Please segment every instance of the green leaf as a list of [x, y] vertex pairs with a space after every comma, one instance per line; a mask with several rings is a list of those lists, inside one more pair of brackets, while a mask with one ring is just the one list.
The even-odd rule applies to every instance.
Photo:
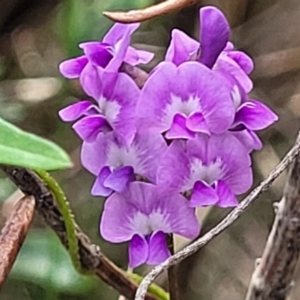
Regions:
[[54, 143], [34, 135], [21, 130], [15, 126], [0, 118], [0, 163], [4, 164], [30, 168], [35, 169], [51, 170], [67, 168], [72, 166], [72, 163], [66, 152]]

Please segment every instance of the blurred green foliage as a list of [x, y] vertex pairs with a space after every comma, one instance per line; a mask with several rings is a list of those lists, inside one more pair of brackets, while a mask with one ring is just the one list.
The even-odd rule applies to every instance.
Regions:
[[77, 45], [81, 42], [93, 40], [101, 40], [101, 39], [112, 25], [112, 21], [107, 19], [102, 16], [102, 12], [108, 10], [130, 10], [145, 7], [151, 3], [151, 0], [122, 0], [124, 1], [116, 0], [84, 0], [78, 1], [70, 0], [66, 0], [58, 16], [58, 31], [60, 35], [69, 56], [75, 56], [81, 53]]

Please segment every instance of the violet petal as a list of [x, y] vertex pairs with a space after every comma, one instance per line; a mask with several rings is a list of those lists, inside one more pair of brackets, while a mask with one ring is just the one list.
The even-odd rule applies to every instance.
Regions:
[[99, 196], [106, 197], [110, 195], [113, 191], [111, 188], [105, 186], [104, 183], [105, 179], [111, 174], [110, 168], [107, 166], [105, 167], [103, 167], [98, 176], [97, 176], [91, 191], [91, 194], [94, 196]]
[[149, 254], [148, 258], [146, 262], [149, 265], [155, 265], [160, 263], [166, 260], [171, 254], [169, 250], [168, 249], [166, 241], [166, 234], [160, 231], [159, 231], [152, 234], [149, 241]]
[[186, 117], [181, 114], [176, 114], [174, 117], [173, 122], [170, 129], [166, 134], [165, 137], [168, 139], [190, 139], [195, 137], [195, 133], [187, 128], [186, 123]]
[[238, 205], [238, 201], [236, 197], [225, 182], [221, 180], [219, 180], [216, 184], [216, 191], [219, 197], [219, 200], [217, 204], [220, 207], [226, 208], [227, 207], [235, 207]]
[[206, 206], [213, 205], [217, 203], [219, 199], [215, 189], [205, 182], [203, 181], [197, 181], [194, 186], [191, 198], [189, 204], [191, 207]]
[[61, 63], [60, 62], [59, 69], [60, 73], [65, 77], [69, 79], [74, 79], [79, 77], [84, 68], [87, 64], [88, 62], [88, 58], [84, 55], [76, 58], [66, 60]]
[[137, 234], [135, 234], [130, 242], [129, 247], [129, 264], [131, 268], [135, 268], [139, 266], [147, 261], [149, 251], [149, 247], [147, 242], [145, 238]]
[[84, 100], [85, 101], [80, 101], [70, 105], [64, 108], [59, 111], [59, 115], [62, 120], [66, 122], [68, 122], [76, 120], [80, 117], [87, 113], [93, 106], [94, 108], [94, 106], [90, 101]]
[[211, 68], [214, 64], [220, 54], [225, 47], [229, 39], [230, 32], [230, 28], [225, 16], [220, 10], [215, 7], [210, 7], [208, 6], [200, 9], [200, 35], [201, 49], [200, 62]]
[[87, 116], [78, 121], [72, 126], [75, 131], [82, 140], [91, 142], [95, 140], [100, 132], [106, 132], [111, 131], [111, 129], [104, 116], [98, 115], [90, 115], [92, 116]]
[[252, 100], [242, 104], [236, 113], [234, 125], [242, 124], [250, 130], [259, 130], [264, 129], [272, 124], [278, 120], [278, 116], [274, 113], [265, 105], [258, 101]]
[[118, 169], [109, 174], [105, 179], [103, 185], [107, 188], [111, 189], [117, 192], [121, 193], [127, 188], [129, 183], [134, 180], [134, 171], [132, 166], [126, 166]]

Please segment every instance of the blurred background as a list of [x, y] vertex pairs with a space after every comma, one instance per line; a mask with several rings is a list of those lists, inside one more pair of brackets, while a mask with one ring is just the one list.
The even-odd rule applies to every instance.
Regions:
[[[103, 241], [98, 234], [98, 224], [103, 202], [100, 198], [90, 196], [89, 192], [94, 178], [81, 168], [79, 158], [80, 142], [69, 125], [61, 122], [57, 114], [58, 110], [77, 99], [85, 98], [76, 80], [66, 81], [58, 72], [59, 61], [80, 54], [77, 43], [90, 40], [100, 40], [112, 23], [101, 15], [104, 10], [127, 10], [144, 7], [155, 2], [150, 0], [14, 0], [8, 1], [0, 0], [0, 116], [27, 130], [56, 142], [69, 153], [75, 165], [73, 169], [52, 173], [66, 191], [78, 223], [94, 242], [100, 245], [103, 252], [119, 266], [126, 269], [127, 265], [126, 245], [111, 245]], [[197, 38], [198, 31], [198, 8], [204, 5], [216, 5], [224, 11], [232, 28], [232, 40], [238, 48], [248, 53], [255, 61], [255, 70], [252, 74], [255, 86], [251, 96], [269, 105], [280, 117], [280, 121], [260, 135], [264, 142], [264, 149], [253, 154], [255, 174], [255, 185], [271, 171], [294, 142], [299, 127], [300, 103], [300, 2], [296, 0], [218, 0], [212, 1], [198, 1], [196, 5], [172, 14], [143, 23], [138, 32], [134, 34], [132, 43], [138, 48], [156, 52], [155, 60], [144, 68], [149, 70], [162, 59], [169, 40], [171, 29], [177, 27]], [[255, 204], [228, 230], [215, 239], [207, 246], [184, 262], [179, 267], [181, 295], [182, 299], [240, 300], [244, 298], [254, 266], [255, 259], [261, 255], [274, 215], [272, 203], [281, 199], [286, 174], [283, 174], [269, 191], [257, 200]], [[67, 253], [58, 240], [37, 215], [11, 274], [0, 295], [0, 300], [33, 300], [92, 299], [103, 300], [118, 299], [118, 294], [97, 279], [82, 277], [74, 271]], [[2, 226], [19, 194], [9, 180], [1, 173], [0, 178], [0, 226]], [[215, 225], [229, 211], [213, 208], [199, 211], [203, 224], [202, 234]], [[299, 281], [292, 290], [291, 300], [299, 299], [300, 287]], [[158, 279], [159, 284], [166, 286], [165, 274]], [[136, 271], [144, 274], [149, 270], [144, 266]], [[188, 242], [177, 240], [179, 248]]]

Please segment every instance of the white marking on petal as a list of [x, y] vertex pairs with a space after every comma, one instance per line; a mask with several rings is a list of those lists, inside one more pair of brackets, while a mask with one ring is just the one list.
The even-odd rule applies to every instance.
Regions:
[[195, 182], [200, 180], [204, 181], [209, 185], [216, 181], [220, 179], [224, 176], [224, 166], [221, 158], [217, 158], [216, 161], [212, 162], [205, 166], [201, 160], [197, 158], [193, 158], [190, 165], [190, 175], [183, 189], [184, 190], [188, 190], [192, 189], [195, 183]]
[[187, 100], [183, 100], [183, 99], [175, 95], [171, 94], [171, 101], [166, 107], [164, 111], [164, 123], [170, 127], [173, 121], [175, 114], [179, 113], [183, 114], [187, 117], [193, 113], [196, 112], [201, 112], [201, 108], [200, 99], [194, 95], [190, 95], [188, 99]]
[[238, 108], [241, 104], [241, 95], [239, 91], [238, 86], [234, 85], [232, 91], [231, 90], [231, 95], [235, 109], [236, 111]]
[[124, 166], [133, 166], [135, 174], [144, 174], [146, 171], [146, 166], [144, 166], [145, 162], [144, 163], [143, 158], [149, 158], [143, 153], [144, 151], [137, 144], [133, 142], [130, 147], [122, 146], [114, 142], [108, 146], [107, 155], [107, 164], [112, 167], [117, 168]]
[[112, 100], [108, 101], [107, 99], [102, 96], [98, 99], [98, 103], [101, 113], [105, 116], [107, 121], [112, 125], [118, 116], [120, 112], [121, 108], [120, 104], [116, 101]]
[[169, 217], [169, 215], [167, 215], [160, 210], [162, 209], [158, 209], [154, 211], [153, 211], [148, 215], [145, 214], [141, 212], [137, 212], [130, 220], [130, 225], [133, 230], [134, 231], [145, 236], [155, 231], [159, 231], [159, 230], [167, 233], [171, 232], [171, 227], [168, 221]]

